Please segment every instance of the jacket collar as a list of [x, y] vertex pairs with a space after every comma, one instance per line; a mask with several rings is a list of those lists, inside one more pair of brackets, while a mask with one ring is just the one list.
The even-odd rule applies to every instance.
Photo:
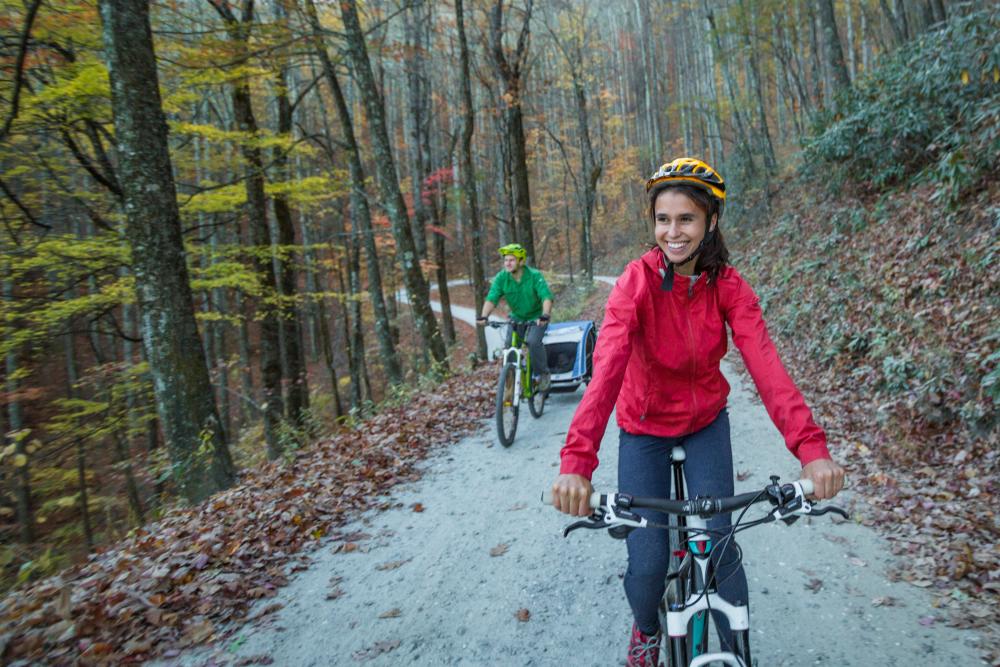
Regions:
[[[663, 276], [662, 271], [666, 268], [664, 263], [662, 250], [658, 247], [653, 247], [640, 258], [646, 266], [655, 276], [657, 288], [658, 289]], [[680, 274], [675, 271], [674, 276], [674, 282], [675, 290], [686, 292], [689, 290], [692, 277]], [[699, 289], [704, 280], [699, 279], [695, 285], [695, 289]]]

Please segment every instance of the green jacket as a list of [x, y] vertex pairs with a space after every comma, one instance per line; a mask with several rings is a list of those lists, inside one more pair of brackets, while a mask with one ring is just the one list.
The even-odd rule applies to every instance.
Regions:
[[537, 320], [542, 313], [542, 302], [547, 299], [552, 300], [552, 295], [542, 273], [536, 269], [524, 266], [520, 282], [516, 281], [506, 270], [501, 270], [494, 278], [489, 292], [486, 299], [494, 304], [498, 303], [501, 297], [505, 298], [513, 317], [519, 321]]

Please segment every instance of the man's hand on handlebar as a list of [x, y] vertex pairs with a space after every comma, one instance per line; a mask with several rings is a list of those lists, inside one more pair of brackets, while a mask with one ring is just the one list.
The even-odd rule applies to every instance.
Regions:
[[814, 485], [813, 497], [819, 500], [833, 498], [838, 492], [844, 488], [845, 478], [845, 471], [841, 466], [829, 459], [818, 459], [811, 462], [802, 468], [801, 479], [810, 479]]
[[480, 316], [476, 318], [476, 322], [477, 326], [485, 326], [488, 322], [488, 317], [484, 316]]
[[589, 505], [589, 500], [593, 490], [590, 480], [582, 476], [573, 474], [560, 474], [552, 486], [552, 505], [559, 511], [576, 516], [587, 516], [591, 514], [591, 509]]

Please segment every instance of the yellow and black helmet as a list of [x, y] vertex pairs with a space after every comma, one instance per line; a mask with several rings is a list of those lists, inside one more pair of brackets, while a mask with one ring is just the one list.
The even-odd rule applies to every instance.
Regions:
[[688, 184], [702, 189], [719, 201], [720, 211], [726, 200], [725, 183], [720, 174], [709, 165], [701, 160], [688, 157], [681, 157], [664, 164], [649, 178], [646, 184], [647, 194], [659, 184], [668, 183]]
[[497, 252], [502, 256], [512, 255], [521, 260], [526, 259], [527, 253], [525, 248], [520, 244], [516, 243], [512, 243], [500, 247]]

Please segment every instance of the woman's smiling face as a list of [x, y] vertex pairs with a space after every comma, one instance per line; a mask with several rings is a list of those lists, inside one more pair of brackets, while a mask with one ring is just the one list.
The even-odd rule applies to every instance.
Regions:
[[[677, 263], [692, 255], [706, 235], [706, 212], [700, 208], [696, 202], [685, 194], [672, 188], [667, 188], [658, 195], [653, 206], [654, 234], [657, 244], [671, 263]], [[692, 260], [675, 268], [677, 272], [686, 275], [692, 275], [696, 261]], [[714, 215], [710, 229], [714, 229], [716, 219]]]

